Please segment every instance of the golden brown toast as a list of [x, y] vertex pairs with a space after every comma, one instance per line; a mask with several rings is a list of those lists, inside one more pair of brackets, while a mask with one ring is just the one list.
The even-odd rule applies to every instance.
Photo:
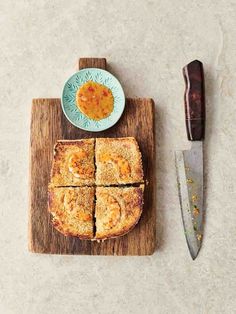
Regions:
[[[52, 224], [58, 231], [66, 236], [75, 236], [81, 239], [90, 239], [103, 240], [120, 236], [129, 232], [138, 222], [142, 212], [144, 184], [137, 186], [124, 186], [128, 184], [135, 184], [143, 182], [143, 171], [141, 154], [136, 140], [132, 137], [124, 138], [97, 138], [95, 147], [95, 139], [72, 140], [66, 140], [58, 141], [54, 148], [54, 156], [51, 174], [51, 181], [49, 185], [48, 209], [52, 216]], [[95, 160], [96, 162], [96, 181], [95, 178]], [[96, 190], [96, 206], [95, 203], [95, 188]]]
[[77, 187], [73, 188], [65, 187], [57, 187], [55, 188], [49, 188], [48, 195], [48, 209], [52, 216], [52, 223], [55, 228], [61, 233], [66, 236], [74, 236], [78, 237], [82, 239], [93, 239], [94, 221], [93, 217], [94, 213], [94, 202], [95, 192], [94, 187]]
[[97, 138], [95, 146], [96, 170], [96, 185], [107, 185], [105, 186], [114, 185], [139, 183], [143, 183], [143, 175], [142, 160], [141, 155], [138, 144], [135, 138], [131, 137], [127, 137], [123, 138]]
[[54, 148], [54, 156], [51, 174], [51, 181], [50, 185], [55, 187], [58, 186], [87, 186], [94, 185], [95, 181], [94, 149], [94, 139], [83, 139], [81, 140], [62, 140], [57, 142]]
[[95, 238], [98, 240], [103, 240], [116, 237], [121, 236], [129, 232], [138, 222], [142, 212], [143, 204], [143, 199], [144, 185], [140, 185], [139, 187], [96, 187], [96, 204], [95, 209], [96, 229], [96, 233]]

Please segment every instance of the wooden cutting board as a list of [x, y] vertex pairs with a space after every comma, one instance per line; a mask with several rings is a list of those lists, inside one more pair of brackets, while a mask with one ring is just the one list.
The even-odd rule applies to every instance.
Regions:
[[[60, 99], [34, 99], [32, 103], [31, 124], [30, 159], [30, 198], [29, 221], [29, 251], [36, 253], [61, 254], [111, 255], [150, 255], [154, 253], [156, 244], [156, 220], [155, 197], [155, 156], [154, 123], [154, 102], [150, 99], [126, 99], [126, 106], [123, 115], [117, 124], [111, 128], [105, 131], [96, 133], [80, 130], [69, 123], [62, 112]], [[75, 237], [65, 237], [53, 228], [50, 222], [50, 216], [47, 210], [47, 189], [50, 178], [50, 171], [53, 154], [53, 146], [58, 139], [77, 139], [95, 137], [125, 137], [128, 136], [134, 136], [139, 143], [143, 158], [144, 172], [145, 177], [148, 183], [145, 189], [144, 204], [144, 209], [140, 220], [136, 227], [128, 234], [120, 238], [107, 240], [99, 243], [85, 240], [81, 240]], [[83, 58], [79, 60], [79, 69], [91, 67], [98, 67], [106, 70], [106, 59], [88, 58]]]

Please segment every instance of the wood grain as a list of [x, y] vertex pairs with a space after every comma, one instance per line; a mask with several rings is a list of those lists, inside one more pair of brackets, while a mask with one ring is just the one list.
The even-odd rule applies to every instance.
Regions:
[[[122, 117], [116, 125], [109, 129], [99, 133], [87, 132], [74, 127], [65, 117], [61, 109], [60, 99], [34, 99], [32, 104], [31, 123], [31, 136], [30, 149], [31, 153], [30, 176], [30, 198], [29, 221], [29, 251], [37, 253], [67, 254], [108, 255], [151, 255], [155, 251], [156, 243], [156, 220], [155, 197], [155, 150], [154, 127], [154, 102], [150, 99], [126, 99], [126, 107]], [[122, 237], [105, 241], [100, 243], [83, 240], [73, 237], [65, 237], [55, 230], [50, 223], [50, 216], [47, 210], [47, 190], [53, 154], [53, 146], [57, 139], [74, 139], [96, 137], [122, 137], [125, 136], [133, 136], [138, 140], [143, 157], [144, 171], [145, 178], [148, 182], [145, 189], [145, 200], [143, 213], [139, 223], [130, 233]], [[83, 59], [79, 63], [81, 68], [86, 67], [101, 67], [105, 68], [106, 63], [105, 59]]]
[[78, 62], [78, 69], [91, 68], [100, 68], [105, 70], [106, 68], [106, 59], [104, 58], [80, 58]]

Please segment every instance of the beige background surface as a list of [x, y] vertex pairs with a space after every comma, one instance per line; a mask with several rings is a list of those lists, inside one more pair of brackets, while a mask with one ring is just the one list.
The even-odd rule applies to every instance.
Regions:
[[[236, 126], [235, 102], [236, 96], [236, 42], [235, 38], [236, 20], [236, 1], [207, 1], [128, 0], [91, 1], [0, 0], [0, 105], [1, 113], [0, 136], [0, 177], [1, 181], [0, 196], [0, 314], [95, 313], [208, 314], [236, 313], [236, 162]], [[111, 71], [121, 80], [127, 96], [152, 97], [156, 102], [157, 146], [157, 201], [158, 219], [157, 223], [159, 248], [152, 257], [82, 257], [33, 255], [27, 252], [28, 167], [30, 112], [31, 99], [35, 97], [59, 97], [64, 82], [74, 71], [76, 61], [79, 56], [102, 56], [108, 59]], [[207, 221], [203, 247], [197, 260], [193, 263], [187, 250], [183, 232], [175, 178], [173, 150], [190, 147], [185, 135], [183, 104], [184, 85], [181, 70], [184, 65], [196, 58], [202, 60], [205, 66], [207, 102], [207, 127], [205, 146], [207, 192]]]

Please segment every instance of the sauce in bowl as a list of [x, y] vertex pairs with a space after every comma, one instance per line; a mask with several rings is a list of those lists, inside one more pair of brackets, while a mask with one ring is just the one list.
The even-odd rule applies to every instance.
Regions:
[[89, 118], [98, 121], [107, 117], [111, 114], [114, 108], [114, 99], [111, 90], [107, 87], [101, 84], [92, 81], [88, 81], [79, 88], [76, 94], [76, 103], [81, 112]]

